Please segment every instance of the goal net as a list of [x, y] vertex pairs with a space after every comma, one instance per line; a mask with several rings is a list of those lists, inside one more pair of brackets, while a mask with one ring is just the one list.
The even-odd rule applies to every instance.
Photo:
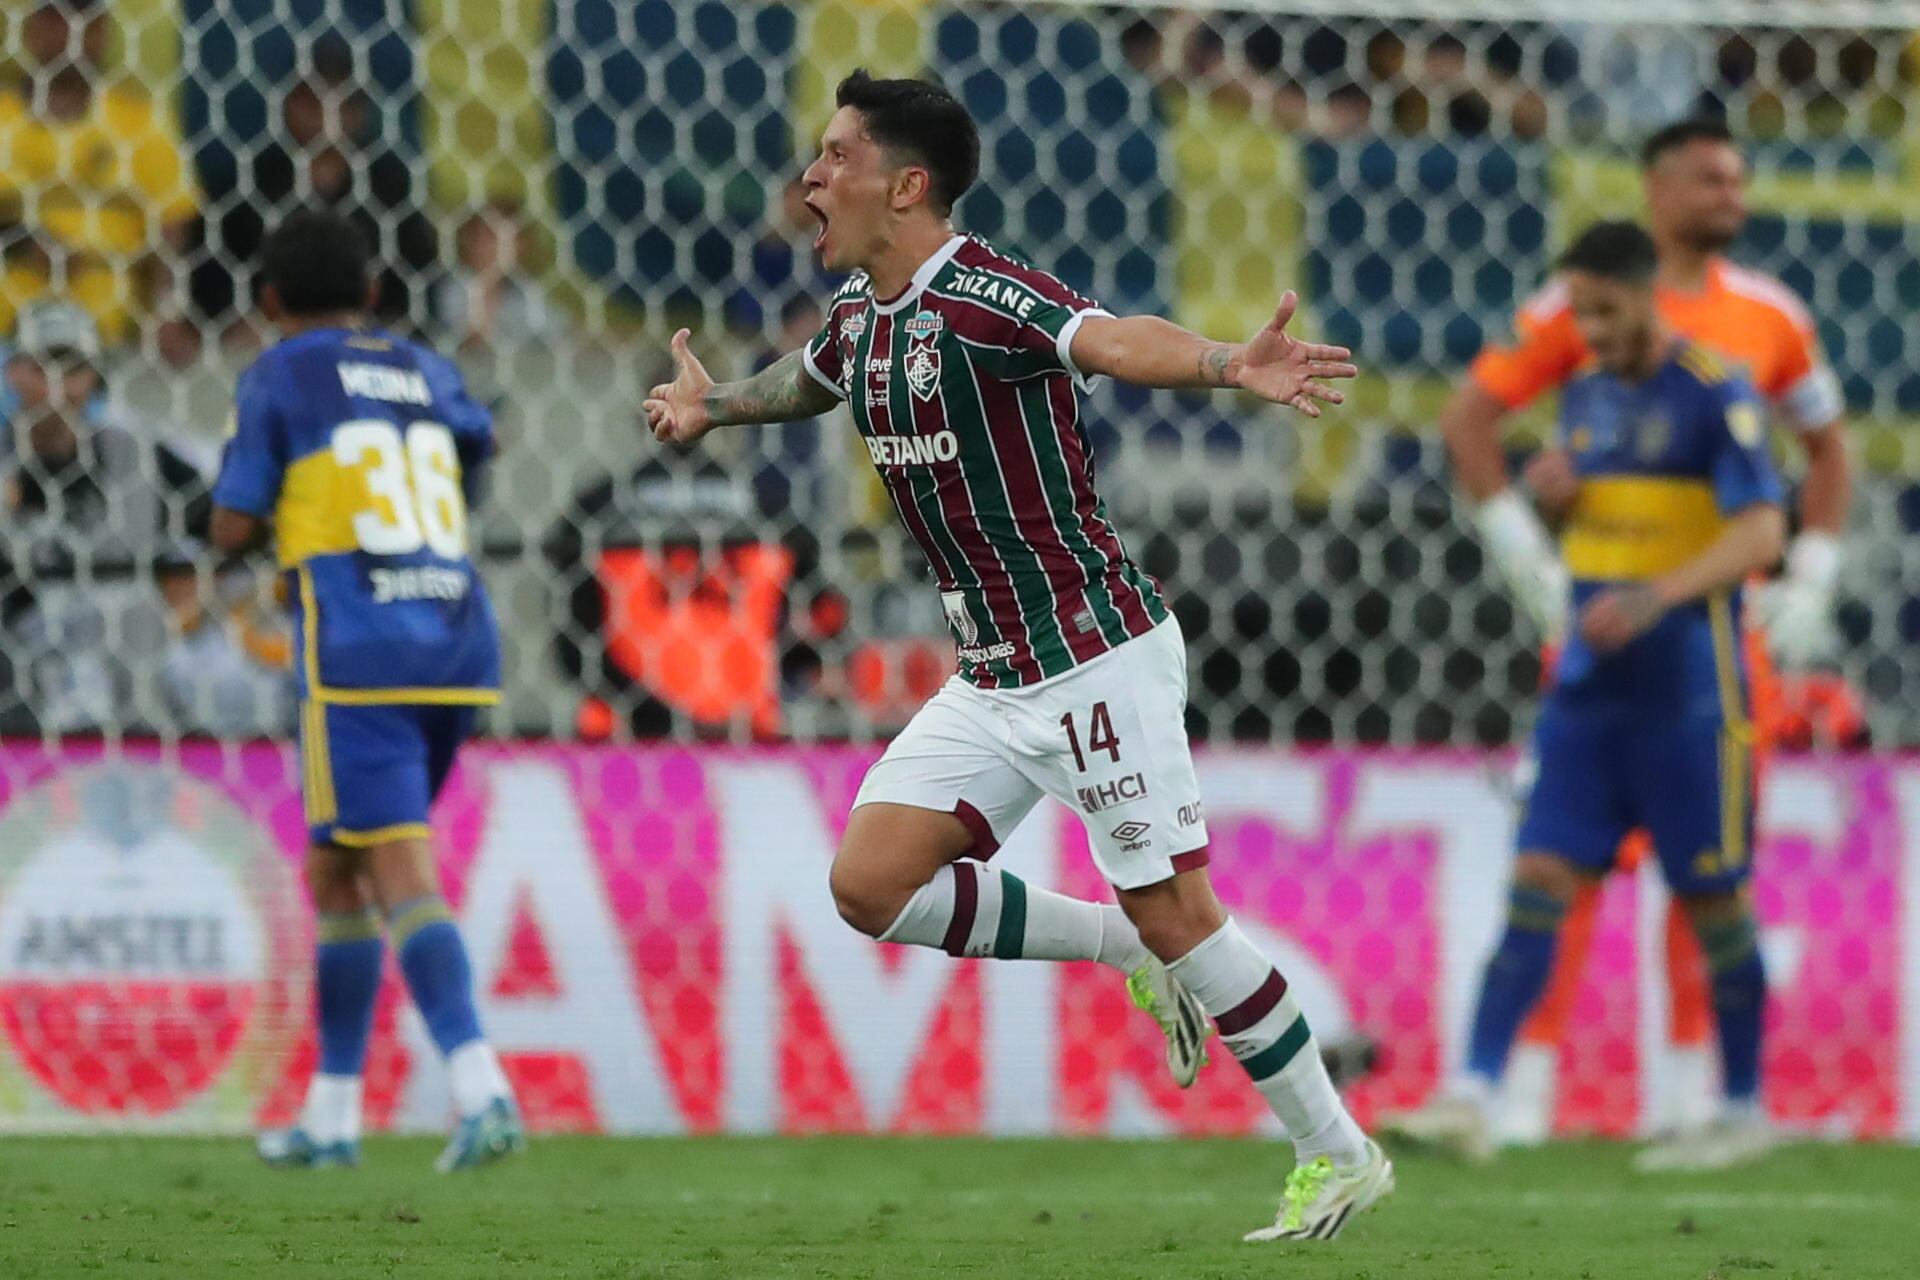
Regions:
[[[1157, 311], [1216, 338], [1249, 335], [1297, 287], [1304, 331], [1353, 346], [1364, 371], [1345, 408], [1313, 422], [1247, 400], [1103, 387], [1086, 408], [1106, 494], [1133, 553], [1164, 583], [1191, 647], [1191, 725], [1219, 808], [1221, 883], [1301, 975], [1327, 1029], [1361, 1028], [1396, 1047], [1361, 1107], [1418, 1099], [1454, 1050], [1476, 959], [1492, 930], [1512, 802], [1507, 771], [1536, 697], [1539, 639], [1517, 615], [1455, 509], [1434, 419], [1474, 352], [1500, 338], [1567, 238], [1593, 219], [1639, 212], [1638, 144], [1679, 117], [1724, 116], [1751, 163], [1751, 219], [1733, 254], [1803, 297], [1843, 387], [1858, 482], [1829, 668], [1845, 685], [1807, 713], [1811, 738], [1920, 743], [1920, 435], [1920, 260], [1909, 224], [1920, 187], [1920, 4], [1742, 0], [1128, 6], [859, 0], [20, 0], [0, 44], [0, 335], [6, 335], [0, 548], [0, 1124], [237, 1126], [284, 1113], [311, 1063], [298, 781], [284, 605], [266, 566], [214, 567], [196, 533], [237, 375], [265, 338], [251, 303], [262, 229], [315, 201], [350, 211], [378, 241], [384, 322], [452, 352], [495, 412], [503, 451], [472, 538], [506, 635], [505, 697], [443, 806], [442, 852], [496, 1030], [543, 1127], [1233, 1130], [1256, 1116], [1226, 1074], [1181, 1099], [1151, 1077], [1151, 1049], [1095, 974], [1006, 973], [877, 951], [841, 928], [824, 893], [824, 862], [861, 768], [953, 667], [940, 603], [841, 412], [676, 453], [652, 445], [638, 410], [680, 325], [719, 376], [743, 374], [813, 334], [827, 292], [795, 186], [847, 71], [937, 76], [982, 125], [984, 174], [955, 219], [1120, 311]], [[1898, 889], [1920, 784], [1894, 756], [1788, 762], [1767, 804], [1774, 857], [1762, 897], [1788, 966], [1782, 1020], [1808, 1033], [1775, 1064], [1784, 1118], [1889, 1134], [1920, 1115], [1920, 983], [1860, 958], [1899, 952]], [[1663, 1106], [1656, 884], [1618, 885], [1584, 1010], [1605, 1030], [1565, 1051], [1562, 1124], [1625, 1133]], [[435, 1124], [446, 1094], [397, 984], [384, 995], [369, 1084], [377, 1123]], [[1049, 811], [1003, 855], [1038, 881], [1097, 893], [1080, 835]], [[1516, 420], [1516, 450], [1542, 438], [1547, 403]]]

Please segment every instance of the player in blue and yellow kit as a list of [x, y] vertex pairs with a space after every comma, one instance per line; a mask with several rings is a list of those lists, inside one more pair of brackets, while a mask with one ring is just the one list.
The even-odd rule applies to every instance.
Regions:
[[320, 1062], [297, 1126], [261, 1136], [261, 1156], [276, 1165], [306, 1167], [357, 1162], [362, 1072], [382, 967], [382, 918], [415, 1003], [448, 1064], [459, 1124], [438, 1165], [442, 1171], [486, 1162], [523, 1146], [521, 1122], [507, 1080], [478, 1023], [469, 958], [441, 894], [428, 828], [428, 812], [480, 707], [498, 701], [498, 630], [482, 583], [467, 553], [467, 513], [493, 445], [490, 413], [470, 398], [454, 365], [420, 346], [366, 326], [374, 297], [370, 248], [353, 224], [331, 213], [300, 213], [276, 230], [264, 245], [262, 309], [283, 334], [239, 379], [235, 420], [214, 492], [213, 542], [228, 553], [275, 541], [295, 614], [304, 797], [310, 833], [307, 874], [318, 917], [315, 979]]
[[1545, 990], [1561, 920], [1579, 887], [1605, 874], [1629, 830], [1648, 831], [1670, 888], [1689, 916], [1709, 960], [1727, 1109], [1710, 1129], [1644, 1153], [1642, 1168], [1724, 1166], [1763, 1153], [1770, 1141], [1758, 1098], [1761, 1019], [1766, 991], [1748, 882], [1753, 815], [1750, 728], [1739, 621], [1739, 584], [1778, 560], [1785, 540], [1782, 487], [1768, 459], [1761, 401], [1747, 382], [1662, 326], [1655, 311], [1653, 242], [1635, 223], [1598, 223], [1577, 240], [1561, 262], [1574, 316], [1594, 358], [1564, 391], [1558, 433], [1579, 477], [1578, 495], [1562, 533], [1562, 553], [1571, 576], [1573, 616], [1558, 675], [1534, 732], [1537, 773], [1521, 824], [1506, 927], [1484, 976], [1465, 1069], [1427, 1106], [1391, 1122], [1401, 1132], [1483, 1153], [1491, 1150], [1489, 1106], [1518, 1028]]

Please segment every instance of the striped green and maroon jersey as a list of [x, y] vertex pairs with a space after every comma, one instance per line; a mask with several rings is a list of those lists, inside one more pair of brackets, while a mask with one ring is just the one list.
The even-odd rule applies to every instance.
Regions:
[[857, 274], [836, 293], [823, 328], [804, 352], [806, 370], [847, 405], [906, 528], [923, 550], [937, 578], [965, 678], [984, 688], [1018, 687], [1056, 676], [1150, 630], [1168, 616], [1155, 582], [1130, 560], [1096, 489], [1089, 440], [1080, 422], [1078, 393], [1090, 382], [1072, 363], [1070, 343], [1084, 318], [1107, 313], [1051, 276], [1010, 259], [975, 237], [955, 236], [921, 266], [904, 292], [890, 301], [875, 301], [866, 275]]

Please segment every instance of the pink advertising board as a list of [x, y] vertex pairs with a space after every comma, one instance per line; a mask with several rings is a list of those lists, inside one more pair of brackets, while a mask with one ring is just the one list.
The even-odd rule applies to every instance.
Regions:
[[[537, 1128], [615, 1132], [846, 1131], [1197, 1133], [1258, 1131], [1263, 1113], [1225, 1055], [1185, 1094], [1164, 1080], [1158, 1047], [1111, 975], [1092, 966], [952, 960], [940, 953], [872, 944], [840, 924], [826, 891], [826, 866], [870, 748], [600, 748], [490, 743], [468, 751], [436, 814], [448, 890], [472, 950], [487, 1022]], [[0, 746], [0, 1128], [239, 1131], [290, 1113], [315, 1055], [306, 1017], [311, 924], [297, 869], [303, 840], [296, 757], [280, 745]], [[1361, 1027], [1386, 1045], [1385, 1065], [1353, 1094], [1362, 1116], [1423, 1098], [1457, 1051], [1480, 964], [1500, 919], [1512, 821], [1510, 757], [1470, 753], [1209, 751], [1199, 758], [1221, 896], [1283, 967], [1323, 1036]], [[1796, 1127], [1867, 1138], [1920, 1133], [1920, 835], [1920, 764], [1897, 759], [1780, 761], [1769, 780], [1757, 867], [1764, 942], [1774, 976], [1766, 1096], [1777, 1118]], [[1560, 1129], [1630, 1135], [1653, 1115], [1665, 1016], [1658, 879], [1646, 872], [1611, 884], [1561, 1060]], [[449, 1104], [443, 1074], [392, 973], [382, 995], [367, 1092], [375, 1126], [438, 1128]], [[1102, 894], [1075, 818], [1051, 807], [1036, 812], [995, 860], [1038, 885]]]

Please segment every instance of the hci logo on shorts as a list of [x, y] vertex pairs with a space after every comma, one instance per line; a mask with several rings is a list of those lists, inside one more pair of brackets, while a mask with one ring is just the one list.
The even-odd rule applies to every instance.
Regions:
[[1084, 813], [1096, 813], [1117, 805], [1144, 798], [1148, 795], [1148, 787], [1142, 773], [1135, 773], [1113, 781], [1077, 788], [1077, 796]]

